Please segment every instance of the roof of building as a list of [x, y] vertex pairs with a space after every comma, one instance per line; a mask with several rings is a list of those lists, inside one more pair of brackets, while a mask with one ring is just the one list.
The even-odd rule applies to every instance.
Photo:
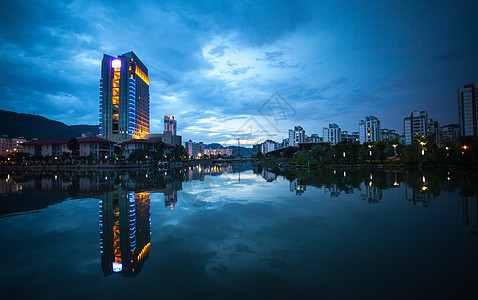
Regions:
[[25, 145], [37, 145], [54, 144], [62, 144], [67, 143], [67, 141], [56, 139], [48, 139], [46, 140], [41, 140], [26, 142], [22, 144]]
[[157, 143], [149, 140], [143, 139], [133, 139], [126, 141], [120, 144], [122, 145], [131, 144], [155, 144]]
[[84, 138], [79, 138], [77, 139], [79, 143], [94, 143], [98, 142], [105, 143], [115, 143], [115, 142], [105, 139], [97, 137], [82, 137]]

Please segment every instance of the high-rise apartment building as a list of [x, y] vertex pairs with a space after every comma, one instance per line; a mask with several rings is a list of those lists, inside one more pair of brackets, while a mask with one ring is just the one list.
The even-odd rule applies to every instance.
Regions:
[[338, 125], [333, 123], [334, 124], [329, 124], [329, 128], [324, 127], [323, 130], [323, 138], [324, 142], [329, 142], [332, 144], [330, 145], [335, 145], [341, 141], [342, 137], [341, 133], [341, 129]]
[[413, 140], [427, 137], [433, 134], [435, 134], [436, 139], [438, 134], [438, 123], [428, 118], [426, 111], [415, 111], [410, 114], [404, 117], [404, 139], [405, 145], [412, 145]]
[[170, 115], [172, 116], [164, 116], [164, 132], [168, 132], [168, 131], [172, 133], [172, 135], [176, 135], [177, 126], [177, 122], [174, 118], [174, 116]]
[[478, 83], [466, 85], [458, 89], [458, 100], [459, 118], [460, 134], [463, 136], [478, 136], [478, 123], [477, 119], [478, 113]]
[[440, 130], [441, 140], [441, 141], [443, 145], [451, 145], [456, 144], [457, 138], [459, 135], [459, 130], [460, 128], [458, 124], [449, 124], [451, 125], [441, 126]]
[[297, 147], [299, 146], [299, 143], [304, 143], [305, 141], [305, 130], [300, 126], [296, 126], [295, 125], [294, 130], [289, 130], [289, 142], [290, 146]]
[[105, 54], [102, 61], [102, 66], [100, 84], [100, 104], [99, 109], [100, 113], [99, 128], [100, 136], [106, 139], [116, 142], [122, 142], [131, 139], [143, 139], [149, 132], [150, 122], [149, 99], [149, 86], [148, 69], [132, 51], [118, 56], [117, 58]]
[[366, 115], [365, 120], [360, 120], [359, 123], [359, 142], [362, 144], [368, 142], [368, 143], [373, 142], [380, 141], [381, 136], [380, 135], [380, 122], [377, 117], [373, 116], [367, 116]]

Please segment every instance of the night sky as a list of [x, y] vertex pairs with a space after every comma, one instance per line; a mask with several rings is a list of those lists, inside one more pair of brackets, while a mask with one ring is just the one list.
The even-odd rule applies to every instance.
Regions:
[[[162, 116], [173, 114], [178, 121], [178, 132], [187, 140], [233, 144], [237, 133], [248, 127], [253, 134], [244, 143], [262, 142], [266, 136], [280, 141], [287, 136], [287, 129], [300, 124], [308, 134], [317, 133], [322, 137], [322, 128], [330, 123], [337, 123], [343, 130], [358, 131], [358, 120], [373, 114], [381, 120], [382, 127], [403, 132], [403, 116], [414, 110], [424, 110], [442, 125], [458, 122], [457, 90], [460, 86], [478, 81], [478, 1], [348, 1], [341, 3], [334, 1], [195, 1], [185, 4], [177, 1], [26, 1], [1, 1], [0, 42], [2, 70], [0, 84], [0, 109], [24, 113], [33, 113], [71, 125], [84, 124], [98, 124], [100, 63], [104, 53], [115, 56], [133, 50], [149, 69], [151, 104], [151, 133], [162, 133]], [[282, 96], [280, 102], [288, 111], [272, 120], [261, 115], [263, 104], [276, 92]]]

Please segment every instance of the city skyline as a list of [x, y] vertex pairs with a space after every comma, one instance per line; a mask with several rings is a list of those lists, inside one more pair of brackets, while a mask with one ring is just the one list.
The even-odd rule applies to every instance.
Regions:
[[273, 139], [281, 141], [294, 126], [301, 125], [309, 133], [322, 133], [322, 128], [333, 122], [348, 132], [358, 131], [359, 122], [364, 116], [375, 115], [385, 128], [403, 131], [403, 117], [413, 111], [425, 111], [442, 126], [458, 122], [457, 92], [460, 87], [478, 81], [476, 46], [473, 42], [478, 33], [478, 22], [474, 16], [477, 6], [476, 2], [442, 3], [372, 3], [353, 4], [262, 1], [250, 4], [219, 2], [193, 2], [186, 6], [173, 2], [159, 4], [142, 2], [135, 4], [135, 10], [127, 10], [128, 4], [120, 2], [113, 7], [103, 3], [79, 2], [49, 2], [26, 5], [19, 2], [1, 4], [6, 17], [0, 20], [3, 61], [10, 72], [3, 73], [0, 89], [0, 109], [37, 114], [72, 125], [81, 124], [98, 124], [98, 86], [103, 54], [134, 51], [148, 67], [150, 80], [151, 133], [162, 133], [164, 115], [174, 115], [179, 124], [178, 133], [189, 139], [211, 143], [234, 144], [235, 134], [248, 119], [262, 120], [260, 107], [277, 92], [297, 113], [267, 128]]

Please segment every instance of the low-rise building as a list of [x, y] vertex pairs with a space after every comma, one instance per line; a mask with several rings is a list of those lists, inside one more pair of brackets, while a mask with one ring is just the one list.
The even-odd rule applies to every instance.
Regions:
[[232, 153], [232, 149], [228, 148], [223, 148], [215, 149], [207, 148], [205, 149], [204, 150], [204, 154], [210, 156], [210, 157], [215, 156], [223, 156], [225, 157], [234, 155]]
[[23, 152], [23, 145], [26, 141], [27, 140], [22, 137], [16, 138], [8, 138], [8, 136], [2, 136], [0, 139], [0, 156], [5, 156], [11, 153], [22, 152]]
[[49, 156], [53, 157], [54, 156], [60, 156], [66, 153], [71, 153], [67, 145], [67, 141], [56, 139], [50, 139], [46, 140], [40, 140], [28, 142], [23, 143], [23, 152], [27, 153], [33, 156], [42, 156], [44, 157]]
[[196, 143], [191, 140], [190, 139], [187, 143], [186, 141], [186, 150], [189, 156], [196, 157], [200, 157], [204, 155], [204, 146], [203, 142]]
[[121, 143], [121, 146], [122, 152], [125, 158], [128, 159], [133, 152], [137, 150], [141, 150], [154, 151], [154, 146], [155, 148], [156, 143], [152, 141], [144, 139], [132, 139]]
[[114, 142], [102, 138], [96, 137], [85, 137], [83, 138], [78, 138], [79, 150], [79, 155], [82, 157], [87, 157], [89, 156], [96, 159], [100, 159], [105, 158], [112, 157], [114, 150]]

